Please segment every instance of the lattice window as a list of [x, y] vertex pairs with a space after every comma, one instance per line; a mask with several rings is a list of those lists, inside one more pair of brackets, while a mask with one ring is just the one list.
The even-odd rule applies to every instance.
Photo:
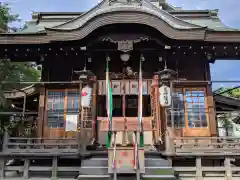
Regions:
[[187, 89], [189, 88], [185, 89], [185, 108], [187, 112], [188, 127], [190, 128], [207, 127], [207, 118], [205, 100], [205, 93], [204, 89], [197, 88], [195, 89]]
[[183, 89], [177, 89], [172, 93], [173, 101], [173, 106], [169, 112], [168, 115], [168, 119], [169, 119], [168, 124], [170, 127], [173, 123], [174, 127], [185, 127], [185, 116], [184, 99], [184, 94]]
[[79, 111], [79, 94], [78, 90], [69, 90], [67, 93], [67, 110], [66, 108], [67, 113], [75, 113], [73, 114], [77, 113], [78, 115]]
[[51, 128], [60, 128], [64, 127], [64, 92], [53, 92], [49, 91], [48, 94], [47, 109], [48, 127]]
[[172, 125], [177, 128], [180, 127], [199, 128], [208, 126], [207, 119], [207, 115], [206, 98], [205, 89], [203, 88], [179, 88], [175, 89], [172, 95], [173, 101], [172, 107], [168, 112], [168, 126], [172, 126]]
[[69, 115], [78, 115], [79, 113], [79, 94], [78, 90], [68, 90], [65, 94], [65, 90], [50, 90], [48, 91], [47, 102], [47, 115], [48, 127], [51, 128], [64, 128], [65, 124], [66, 116]]

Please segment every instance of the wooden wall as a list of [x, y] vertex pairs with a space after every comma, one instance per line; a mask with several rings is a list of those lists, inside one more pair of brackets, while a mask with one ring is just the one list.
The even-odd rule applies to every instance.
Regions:
[[[166, 56], [168, 68], [174, 70], [178, 72], [178, 78], [183, 79], [194, 81], [201, 81], [210, 80], [210, 70], [209, 65], [205, 58], [196, 55], [188, 56], [188, 55], [180, 57], [171, 55], [170, 54]], [[43, 74], [42, 81], [71, 81], [73, 76], [73, 70], [79, 70], [83, 69], [86, 57], [82, 55], [77, 57], [75, 56], [71, 57], [67, 56], [54, 56], [46, 58], [43, 67]], [[105, 79], [105, 75], [106, 61], [105, 53], [100, 52], [92, 54], [92, 62], [87, 64], [87, 69], [91, 69], [96, 76], [98, 80]], [[143, 63], [143, 74], [144, 78], [148, 79], [152, 79], [155, 71], [162, 70], [164, 66], [164, 62], [159, 62], [159, 58], [156, 54], [158, 53], [153, 53], [153, 55], [146, 55], [145, 60]], [[212, 136], [216, 136], [216, 124], [214, 112], [214, 108], [212, 94], [211, 85], [205, 84], [190, 83], [186, 86], [202, 86], [206, 87], [207, 91], [207, 101], [209, 113], [209, 124]], [[124, 65], [123, 64], [120, 59], [120, 53], [111, 53], [109, 65], [112, 72], [121, 72]], [[140, 53], [133, 52], [130, 60], [127, 64], [132, 67], [135, 72], [139, 72], [139, 63]], [[40, 137], [43, 131], [40, 119], [44, 120], [44, 116], [41, 112], [44, 107], [42, 104], [42, 100], [40, 100], [39, 117], [39, 125], [38, 123], [39, 129], [38, 133]], [[44, 88], [42, 88], [41, 92], [40, 99], [45, 99]], [[161, 120], [165, 119], [164, 114], [165, 113], [161, 113]], [[162, 122], [162, 126], [166, 123]], [[165, 112], [162, 109], [161, 112]]]

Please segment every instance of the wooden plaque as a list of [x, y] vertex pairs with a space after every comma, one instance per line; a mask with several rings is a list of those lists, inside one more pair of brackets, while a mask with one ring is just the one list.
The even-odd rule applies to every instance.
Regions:
[[129, 90], [129, 94], [133, 95], [137, 95], [138, 93], [138, 81], [131, 81], [130, 84]]
[[[139, 126], [138, 119], [137, 117], [126, 117], [126, 121], [127, 131], [137, 131], [139, 130]], [[112, 122], [113, 120], [113, 131], [124, 131], [125, 127], [125, 119], [122, 117], [113, 117]], [[143, 130], [146, 131], [151, 131], [153, 130], [152, 125], [152, 121], [153, 117], [143, 117]], [[96, 118], [100, 121], [100, 131], [108, 131], [108, 127], [109, 121], [108, 123], [107, 117], [100, 117]]]
[[[112, 130], [115, 131], [123, 131], [125, 126], [124, 125], [124, 118], [122, 117], [113, 117], [112, 122], [113, 123], [112, 126], [113, 124]], [[97, 118], [100, 122], [100, 131], [108, 131], [108, 127], [109, 123], [107, 117], [99, 117]]]
[[121, 81], [112, 81], [112, 94], [115, 95], [121, 95], [122, 92], [121, 87]]
[[[136, 117], [127, 117], [127, 122], [126, 127], [127, 125], [127, 131], [138, 131], [139, 129], [139, 125], [138, 118]], [[143, 130], [146, 131], [151, 131], [153, 130], [152, 125], [152, 121], [153, 117], [143, 117], [142, 121], [143, 123]]]

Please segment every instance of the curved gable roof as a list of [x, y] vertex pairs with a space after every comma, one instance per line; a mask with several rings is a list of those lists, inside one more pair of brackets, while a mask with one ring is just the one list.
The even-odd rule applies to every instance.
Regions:
[[[217, 21], [211, 25], [212, 17], [209, 21], [209, 11], [197, 12], [200, 13], [200, 17], [191, 12], [193, 17], [200, 18], [199, 21], [187, 18], [185, 15], [190, 13], [188, 12], [177, 10], [173, 12], [168, 12], [155, 5], [148, 0], [132, 0], [131, 2], [127, 2], [127, 0], [103, 0], [103, 1], [90, 10], [84, 13], [76, 14], [69, 20], [61, 22], [57, 21], [54, 18], [49, 21], [40, 20], [42, 21], [37, 27], [37, 31], [33, 32], [32, 30], [19, 33], [0, 34], [0, 44], [37, 44], [50, 43], [53, 41], [67, 41], [83, 39], [95, 30], [103, 26], [113, 24], [141, 24], [153, 27], [169, 39], [180, 40], [196, 40], [209, 42], [232, 43], [240, 43], [240, 31], [236, 30], [227, 30]], [[205, 17], [204, 22], [202, 17]]]
[[71, 20], [64, 23], [48, 29], [55, 30], [67, 31], [71, 30], [75, 30], [81, 27], [85, 24], [87, 23], [98, 16], [100, 16], [109, 13], [113, 14], [121, 12], [143, 13], [148, 14], [151, 16], [159, 17], [158, 18], [166, 23], [173, 28], [178, 29], [202, 29], [203, 27], [198, 25], [187, 22], [172, 15], [158, 7], [154, 5], [150, 2], [147, 0], [142, 0], [141, 3], [128, 3], [124, 4], [118, 3], [109, 4], [109, 0], [104, 0], [90, 10]]

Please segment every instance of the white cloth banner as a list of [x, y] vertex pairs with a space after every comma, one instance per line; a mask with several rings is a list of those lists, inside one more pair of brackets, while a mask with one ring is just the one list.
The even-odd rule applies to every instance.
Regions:
[[77, 131], [78, 125], [78, 115], [66, 115], [66, 122], [65, 131]]
[[238, 137], [240, 137], [240, 125], [238, 124], [233, 123], [233, 136]]

